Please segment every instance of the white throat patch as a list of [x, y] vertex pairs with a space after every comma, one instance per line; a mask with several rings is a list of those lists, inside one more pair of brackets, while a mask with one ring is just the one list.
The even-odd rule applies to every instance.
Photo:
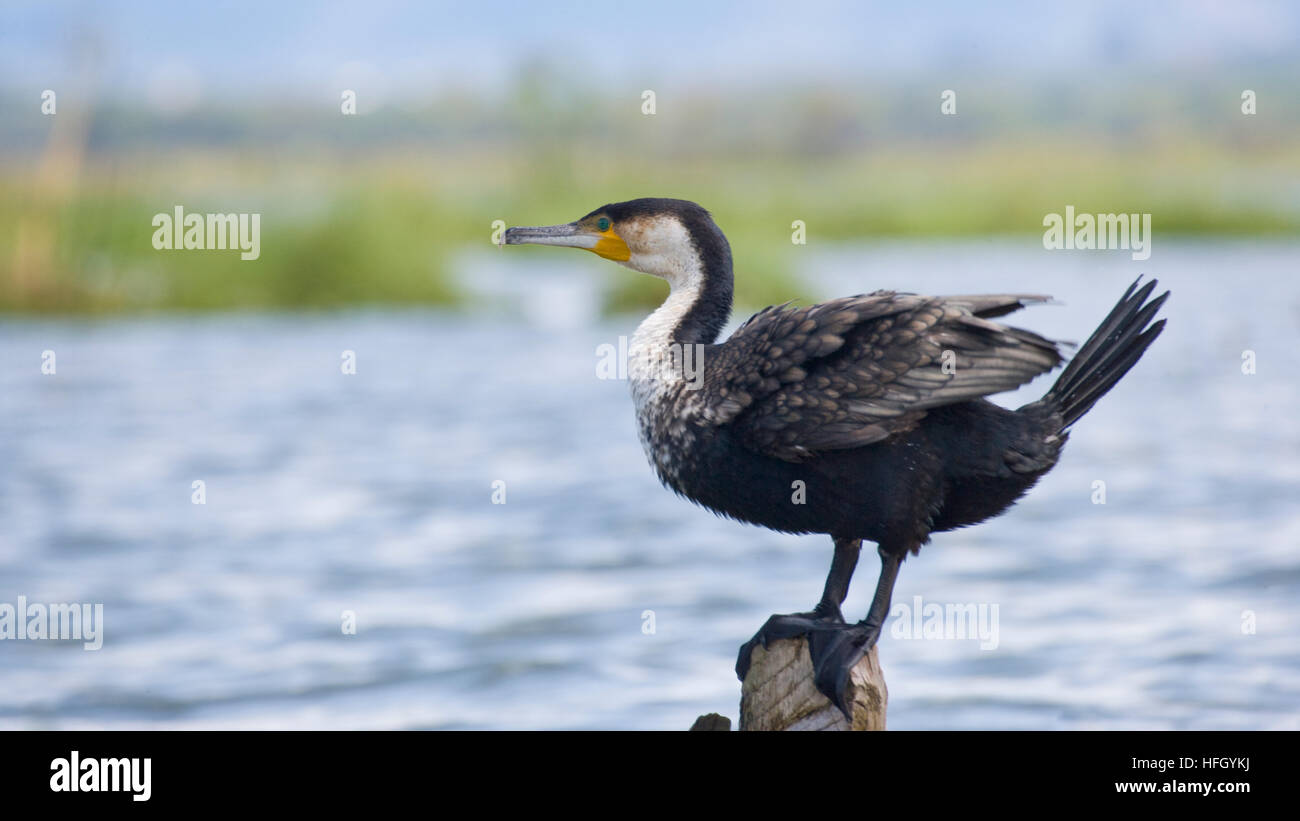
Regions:
[[674, 451], [684, 447], [693, 425], [681, 402], [683, 395], [699, 387], [703, 369], [703, 345], [681, 345], [672, 341], [684, 318], [701, 297], [704, 285], [703, 263], [684, 225], [672, 216], [634, 219], [619, 225], [619, 232], [628, 245], [632, 255], [621, 265], [666, 279], [671, 290], [664, 303], [640, 324], [630, 340], [628, 369], [631, 391], [637, 414], [640, 439], [647, 456], [665, 479], [675, 475]]
[[685, 226], [674, 217], [658, 216], [636, 218], [619, 225], [619, 232], [631, 252], [628, 260], [618, 263], [632, 269], [668, 280], [674, 292], [684, 288], [698, 289], [702, 275], [702, 264]]
[[[650, 453], [649, 424], [653, 408], [661, 403], [673, 403], [686, 390], [699, 386], [701, 360], [697, 345], [686, 351], [672, 340], [683, 319], [700, 297], [704, 280], [702, 261], [683, 225], [674, 218], [639, 219], [619, 230], [634, 252], [623, 265], [668, 280], [671, 291], [664, 303], [640, 324], [630, 340], [628, 370], [632, 395], [641, 423], [643, 444]], [[656, 249], [651, 253], [644, 252], [648, 248]]]
[[701, 260], [684, 226], [674, 218], [636, 221], [621, 232], [632, 249], [655, 248], [654, 252], [634, 250], [628, 261], [620, 263], [629, 268], [661, 277], [669, 282], [670, 293], [665, 302], [639, 325], [629, 344], [629, 375], [633, 383], [635, 397], [639, 392], [636, 387], [638, 380], [652, 380], [660, 383], [679, 381], [682, 374], [672, 375], [672, 368], [663, 368], [658, 365], [670, 359], [673, 333], [700, 296], [704, 277]]

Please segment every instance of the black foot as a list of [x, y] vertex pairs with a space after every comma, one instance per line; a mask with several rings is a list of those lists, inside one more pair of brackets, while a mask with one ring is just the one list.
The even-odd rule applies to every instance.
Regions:
[[852, 717], [847, 700], [846, 693], [851, 671], [876, 642], [881, 629], [861, 623], [846, 625], [838, 611], [827, 616], [814, 612], [771, 616], [759, 632], [741, 647], [736, 664], [737, 676], [742, 682], [749, 671], [752, 650], [759, 645], [767, 648], [769, 641], [807, 636], [810, 654], [814, 669], [814, 684], [851, 721]]
[[851, 671], [878, 640], [880, 629], [861, 623], [846, 625], [837, 630], [822, 630], [808, 634], [809, 648], [815, 676], [814, 682], [818, 689], [852, 722], [852, 716], [846, 697]]
[[838, 629], [845, 626], [843, 618], [838, 608], [830, 608], [820, 605], [813, 612], [782, 615], [772, 615], [758, 632], [740, 648], [735, 668], [738, 678], [743, 682], [750, 666], [752, 649], [760, 645], [766, 649], [770, 641], [798, 637], [821, 631]]

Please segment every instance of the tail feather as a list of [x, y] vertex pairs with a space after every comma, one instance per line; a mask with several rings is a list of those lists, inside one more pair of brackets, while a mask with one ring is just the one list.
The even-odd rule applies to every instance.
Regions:
[[1165, 324], [1165, 319], [1149, 324], [1169, 295], [1168, 291], [1147, 302], [1158, 281], [1154, 279], [1139, 289], [1140, 277], [1126, 291], [1114, 308], [1069, 363], [1043, 401], [1060, 413], [1066, 429], [1081, 417], [1131, 369], [1161, 332]]

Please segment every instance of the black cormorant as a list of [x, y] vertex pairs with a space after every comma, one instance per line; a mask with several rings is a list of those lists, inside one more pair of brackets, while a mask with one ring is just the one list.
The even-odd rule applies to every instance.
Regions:
[[[1013, 412], [983, 398], [1013, 389], [1060, 365], [1059, 344], [1032, 332], [990, 321], [1048, 297], [1016, 294], [933, 297], [887, 290], [804, 307], [772, 306], [750, 317], [726, 342], [715, 342], [732, 309], [733, 277], [729, 243], [705, 209], [687, 200], [648, 198], [607, 205], [563, 226], [508, 228], [503, 243], [581, 247], [635, 270], [666, 279], [671, 289], [666, 301], [637, 328], [629, 347], [629, 372], [642, 444], [661, 480], [671, 490], [719, 514], [783, 532], [829, 534], [835, 547], [822, 598], [811, 612], [773, 616], [740, 651], [735, 670], [743, 681], [755, 644], [807, 635], [818, 688], [847, 714], [845, 692], [850, 670], [880, 636], [900, 563], [927, 543], [931, 534], [978, 523], [1004, 512], [1056, 463], [1071, 426], [1133, 366], [1162, 330], [1165, 320], [1152, 321], [1169, 292], [1148, 300], [1157, 282], [1133, 283], [1043, 397]], [[840, 614], [864, 539], [876, 543], [882, 566], [873, 602], [864, 620], [848, 625]]]

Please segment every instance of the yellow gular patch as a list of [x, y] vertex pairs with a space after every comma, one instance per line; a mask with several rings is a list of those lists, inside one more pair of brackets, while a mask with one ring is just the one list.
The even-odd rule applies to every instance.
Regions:
[[611, 228], [601, 234], [596, 244], [591, 250], [598, 255], [604, 258], [616, 261], [627, 261], [630, 257], [630, 250], [625, 241], [619, 236]]

